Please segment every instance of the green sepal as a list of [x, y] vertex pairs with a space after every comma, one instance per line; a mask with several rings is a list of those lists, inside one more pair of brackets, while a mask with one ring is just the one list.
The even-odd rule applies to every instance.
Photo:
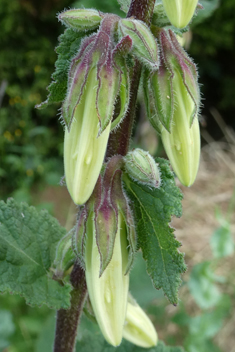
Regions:
[[73, 265], [76, 260], [76, 256], [74, 250], [73, 252], [72, 243], [72, 239], [74, 235], [75, 229], [74, 227], [73, 229], [68, 232], [59, 242], [56, 249], [56, 256], [53, 264], [53, 268], [55, 268], [54, 275], [56, 279], [63, 279], [66, 274], [66, 273]]
[[128, 36], [132, 39], [133, 45], [132, 53], [145, 65], [152, 70], [157, 70], [159, 65], [158, 58], [158, 50], [157, 43], [153, 35], [150, 30], [144, 22], [138, 20], [130, 19], [123, 19], [119, 21], [119, 31], [121, 36]]
[[153, 127], [157, 132], [159, 135], [161, 134], [162, 126], [159, 120], [155, 105], [154, 98], [154, 96], [149, 82], [150, 78], [150, 74], [148, 69], [144, 69], [142, 76], [142, 83], [144, 98], [146, 113], [149, 121]]
[[155, 119], [159, 120], [162, 124], [167, 130], [167, 131], [171, 132], [171, 126], [173, 117], [174, 107], [174, 94], [172, 85], [172, 81], [174, 73], [164, 66], [163, 62], [161, 62], [158, 71], [154, 72], [151, 77], [150, 82], [154, 98], [156, 114]]
[[122, 71], [121, 76], [121, 80], [119, 94], [120, 109], [117, 117], [112, 121], [111, 126], [111, 130], [114, 130], [122, 121], [125, 117], [128, 108], [130, 96], [130, 83], [128, 71], [127, 67], [125, 62], [123, 62], [123, 66], [121, 68]]

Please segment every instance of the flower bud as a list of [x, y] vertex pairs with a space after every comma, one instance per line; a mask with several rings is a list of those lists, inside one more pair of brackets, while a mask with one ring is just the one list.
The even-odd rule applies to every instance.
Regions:
[[153, 35], [150, 30], [145, 23], [138, 20], [130, 19], [123, 19], [119, 21], [119, 26], [120, 32], [122, 36], [129, 36], [132, 40], [133, 47], [132, 51], [134, 55], [136, 55], [138, 59], [148, 66], [150, 69], [155, 70], [158, 68], [158, 52], [157, 43]]
[[126, 319], [123, 332], [123, 337], [132, 343], [138, 346], [145, 348], [149, 348], [157, 345], [158, 337], [155, 329], [151, 321], [145, 313], [136, 302], [132, 297], [129, 297], [127, 306], [127, 310]]
[[198, 118], [195, 117], [192, 125], [190, 127], [190, 117], [195, 107], [194, 102], [188, 92], [183, 82], [179, 72], [175, 71], [173, 80], [175, 103], [171, 133], [170, 133], [164, 128], [162, 128], [161, 136], [164, 147], [173, 169], [182, 184], [189, 187], [194, 183], [198, 171], [200, 156], [200, 134]]
[[193, 16], [198, 3], [198, 0], [163, 0], [162, 3], [163, 1], [164, 8], [169, 19], [172, 24], [173, 25], [178, 28], [182, 28], [186, 27], [191, 20]]
[[84, 204], [89, 198], [94, 188], [101, 169], [105, 154], [110, 131], [111, 121], [102, 134], [97, 138], [99, 127], [99, 121], [96, 106], [96, 89], [97, 83], [96, 71], [93, 67], [89, 72], [80, 103], [76, 106], [72, 123], [70, 127], [70, 131], [66, 128], [65, 132], [64, 149], [64, 163], [66, 183], [70, 194], [76, 204]]
[[99, 12], [93, 9], [73, 9], [71, 10], [65, 11], [59, 14], [58, 19], [64, 23], [65, 24], [74, 29], [79, 31], [90, 30], [94, 29], [98, 27], [102, 19]]
[[112, 346], [117, 346], [121, 343], [126, 313], [127, 300], [129, 284], [129, 275], [124, 275], [128, 261], [127, 234], [125, 222], [120, 211], [118, 214], [118, 227], [114, 244], [112, 257], [108, 265], [100, 278], [100, 256], [96, 241], [96, 234], [95, 227], [94, 212], [90, 212], [87, 222], [87, 234], [85, 254], [86, 278], [89, 296], [96, 319], [105, 338]]
[[151, 187], [159, 187], [161, 182], [160, 177], [160, 171], [157, 164], [151, 155], [147, 152], [141, 149], [137, 148], [126, 155], [124, 159], [126, 171], [128, 172], [129, 176], [139, 183], [147, 185]]

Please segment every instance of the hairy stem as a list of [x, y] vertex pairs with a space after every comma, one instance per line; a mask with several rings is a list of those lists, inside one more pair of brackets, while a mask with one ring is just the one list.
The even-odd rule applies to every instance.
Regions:
[[[129, 104], [128, 111], [119, 129], [112, 133], [111, 134], [109, 139], [107, 152], [106, 159], [116, 154], [124, 155], [128, 152], [132, 131], [135, 115], [135, 110], [137, 97], [140, 78], [141, 72], [141, 64], [136, 60], [132, 76], [130, 92], [131, 92], [130, 97], [131, 96]], [[155, 0], [132, 0], [127, 16], [128, 17], [135, 17], [136, 19], [144, 21], [148, 25], [150, 25], [154, 7], [155, 3]]]
[[80, 319], [87, 294], [87, 290], [85, 276], [85, 272], [78, 263], [75, 263], [70, 279], [73, 286], [73, 290], [71, 294], [71, 306], [69, 310], [61, 309], [57, 311], [57, 317], [55, 338], [54, 347], [54, 352], [73, 352], [75, 344], [78, 324]]

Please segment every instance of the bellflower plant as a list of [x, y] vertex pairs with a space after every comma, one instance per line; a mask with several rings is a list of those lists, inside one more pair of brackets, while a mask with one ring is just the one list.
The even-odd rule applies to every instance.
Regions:
[[[155, 289], [162, 289], [171, 304], [177, 305], [181, 275], [186, 269], [183, 254], [179, 252], [180, 242], [174, 237], [174, 230], [170, 225], [172, 216], [181, 216], [182, 193], [176, 186], [173, 170], [183, 185], [191, 186], [196, 178], [200, 156], [199, 110], [200, 96], [196, 66], [177, 40], [176, 35], [181, 35], [195, 13], [198, 1], [165, 0], [161, 3], [149, 0], [120, 1], [127, 18], [91, 9], [76, 9], [66, 10], [57, 16], [66, 28], [57, 49], [58, 57], [52, 83], [49, 87], [48, 99], [37, 107], [42, 108], [51, 103], [62, 102], [61, 118], [64, 129], [64, 172], [67, 189], [78, 210], [76, 222], [68, 232], [46, 212], [39, 212], [24, 204], [18, 205], [12, 200], [0, 203], [0, 229], [4, 243], [1, 250], [0, 269], [3, 274], [0, 283], [0, 290], [21, 294], [29, 303], [37, 305], [46, 304], [57, 311], [57, 317], [54, 352], [86, 351], [83, 335], [81, 341], [76, 341], [77, 328], [83, 311], [90, 318], [97, 323], [101, 333], [100, 342], [96, 344], [97, 335], [91, 336], [96, 346], [109, 344], [116, 347], [123, 343], [124, 351], [134, 351], [131, 343], [142, 348], [165, 352], [170, 351], [158, 338], [155, 328], [146, 314], [134, 300], [129, 292], [129, 280], [136, 253], [140, 249], [146, 264], [146, 268]], [[130, 149], [130, 144], [134, 122], [138, 92], [143, 93], [148, 118], [162, 140], [169, 161], [151, 155], [140, 148]], [[9, 282], [5, 282], [5, 272], [13, 274]], [[18, 245], [21, 249], [14, 253]]]

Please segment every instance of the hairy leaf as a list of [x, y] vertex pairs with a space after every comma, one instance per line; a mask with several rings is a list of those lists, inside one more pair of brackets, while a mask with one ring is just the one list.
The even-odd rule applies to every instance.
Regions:
[[57, 309], [70, 307], [70, 294], [71, 286], [67, 284], [63, 286], [52, 279], [49, 271], [55, 257], [55, 253], [57, 242], [65, 235], [66, 230], [60, 226], [56, 219], [49, 215], [47, 211], [43, 210], [39, 212], [33, 207], [29, 207], [26, 203], [17, 204], [13, 199], [9, 199], [7, 203], [0, 201], [0, 239], [1, 243], [0, 250], [0, 292], [8, 292], [21, 295], [25, 298], [27, 303], [31, 305], [39, 305], [46, 304], [51, 308]]
[[143, 251], [143, 256], [147, 263], [147, 270], [152, 280], [154, 286], [158, 289], [162, 288], [165, 294], [171, 303], [177, 304], [178, 300], [178, 289], [181, 282], [180, 276], [186, 269], [183, 256], [178, 250], [181, 244], [174, 238], [174, 230], [170, 225], [172, 215], [181, 216], [182, 207], [181, 206], [182, 195], [179, 189], [176, 187], [173, 174], [170, 170], [169, 163], [165, 160], [159, 158], [155, 160], [159, 163], [161, 174], [161, 187], [158, 189], [152, 189], [147, 186], [141, 185], [133, 181], [126, 175], [124, 179], [127, 192], [131, 200], [135, 216], [135, 222], [139, 245]]
[[145, 349], [147, 348], [138, 347], [124, 340], [122, 342], [120, 346], [114, 347], [108, 344], [100, 333], [95, 334], [90, 332], [85, 332], [82, 337], [81, 340], [77, 342], [76, 349], [77, 352], [91, 352], [89, 351], [101, 352], [147, 352], [145, 351], [152, 352], [183, 352], [183, 349], [180, 347], [173, 347], [167, 346], [161, 341], [159, 341], [157, 346], [151, 348]]
[[62, 34], [59, 38], [60, 45], [56, 49], [57, 55], [58, 53], [58, 58], [55, 64], [55, 71], [52, 75], [53, 82], [47, 88], [49, 92], [47, 100], [36, 107], [41, 109], [46, 107], [50, 104], [55, 103], [62, 102], [65, 98], [67, 92], [67, 88], [68, 74], [71, 61], [78, 51], [81, 41], [83, 34], [77, 32], [70, 28], [65, 30], [64, 34]]

